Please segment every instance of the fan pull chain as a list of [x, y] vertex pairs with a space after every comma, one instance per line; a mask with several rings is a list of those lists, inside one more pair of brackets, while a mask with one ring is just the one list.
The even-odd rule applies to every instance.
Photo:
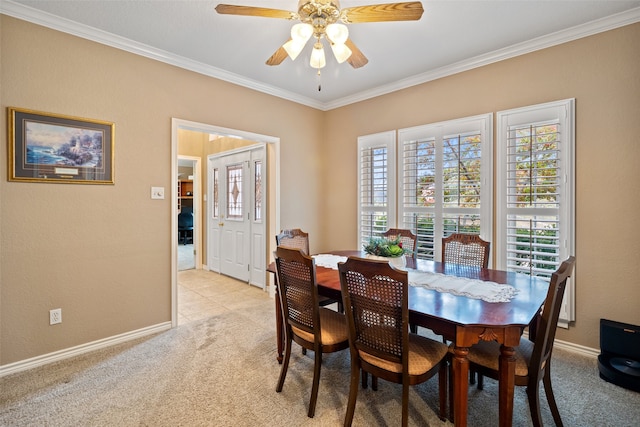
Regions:
[[320, 93], [321, 89], [321, 72], [319, 68], [318, 69], [317, 73], [318, 85], [318, 90]]

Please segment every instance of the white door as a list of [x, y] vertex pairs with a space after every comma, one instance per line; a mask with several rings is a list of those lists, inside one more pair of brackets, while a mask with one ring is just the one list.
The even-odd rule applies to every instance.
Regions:
[[266, 204], [265, 183], [265, 147], [261, 146], [250, 150], [221, 156], [210, 156], [208, 169], [209, 181], [209, 228], [208, 261], [209, 269], [234, 277], [260, 287], [265, 288], [265, 250], [266, 246], [265, 235], [265, 208]]

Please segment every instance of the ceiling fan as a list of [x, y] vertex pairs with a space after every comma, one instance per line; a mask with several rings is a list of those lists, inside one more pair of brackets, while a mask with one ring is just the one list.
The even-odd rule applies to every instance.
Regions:
[[367, 64], [368, 60], [349, 38], [347, 24], [374, 22], [419, 20], [424, 12], [420, 1], [410, 2], [379, 4], [353, 7], [341, 9], [339, 0], [299, 0], [297, 12], [268, 8], [220, 4], [215, 9], [220, 14], [266, 17], [301, 21], [292, 27], [290, 39], [286, 42], [266, 61], [267, 65], [275, 66], [281, 64], [288, 55], [293, 61], [301, 52], [312, 35], [315, 40], [309, 65], [319, 70], [326, 65], [322, 38], [326, 39], [330, 46], [338, 63], [346, 61], [354, 68], [359, 68]]

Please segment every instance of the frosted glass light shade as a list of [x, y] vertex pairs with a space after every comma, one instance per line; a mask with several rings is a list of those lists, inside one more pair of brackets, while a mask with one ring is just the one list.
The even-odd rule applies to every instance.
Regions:
[[344, 44], [348, 38], [349, 33], [346, 25], [334, 23], [327, 26], [325, 31], [326, 35], [330, 41], [336, 44]]
[[306, 40], [302, 41], [293, 39], [286, 42], [283, 47], [291, 59], [294, 61], [303, 49], [306, 43]]
[[332, 42], [331, 47], [334, 55], [338, 63], [342, 63], [348, 59], [351, 56], [352, 52], [345, 44], [341, 44], [333, 43]]
[[323, 46], [320, 42], [316, 42], [314, 46], [311, 56], [310, 61], [310, 66], [317, 69], [322, 68], [326, 65], [325, 56]]
[[291, 32], [291, 38], [296, 41], [300, 41], [306, 43], [313, 33], [313, 26], [309, 24], [305, 23], [299, 23], [292, 26]]

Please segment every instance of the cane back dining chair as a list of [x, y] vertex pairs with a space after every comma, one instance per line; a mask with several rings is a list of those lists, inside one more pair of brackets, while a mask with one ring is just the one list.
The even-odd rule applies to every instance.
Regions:
[[[558, 320], [566, 284], [574, 269], [575, 263], [575, 257], [571, 256], [560, 265], [557, 271], [552, 274], [549, 287], [533, 340], [521, 337], [519, 346], [515, 350], [516, 365], [515, 372], [515, 386], [525, 386], [533, 425], [537, 427], [542, 426], [539, 396], [539, 384], [542, 380], [547, 399], [555, 424], [559, 427], [563, 425], [553, 392], [551, 381], [551, 358]], [[499, 376], [499, 367], [500, 345], [495, 341], [482, 341], [470, 348], [468, 355], [470, 365], [478, 374], [478, 389], [483, 389], [483, 375], [497, 380]]]
[[417, 237], [414, 233], [407, 229], [389, 228], [382, 236], [388, 239], [398, 239], [402, 244], [403, 249], [411, 252], [405, 252], [405, 257], [410, 258], [416, 259], [417, 255]]
[[[305, 232], [298, 228], [292, 229], [285, 229], [276, 235], [276, 242], [277, 246], [281, 246], [289, 248], [300, 249], [305, 255], [309, 255], [309, 242], [308, 233]], [[342, 301], [335, 300], [324, 296], [319, 296], [319, 302], [320, 306], [327, 306], [333, 304], [337, 304], [338, 311], [343, 312]]]
[[409, 386], [421, 383], [438, 373], [439, 379], [440, 418], [444, 421], [446, 414], [447, 366], [447, 345], [409, 332], [408, 287], [408, 276], [406, 271], [395, 270], [388, 262], [351, 257], [346, 262], [338, 264], [343, 300], [349, 333], [349, 343], [351, 359], [351, 373], [349, 399], [344, 425], [350, 426], [354, 416], [358, 390], [360, 370], [363, 376], [363, 385], [365, 385], [367, 372], [373, 376], [373, 389], [377, 390], [377, 379], [381, 378], [396, 383], [402, 384], [402, 426], [408, 425], [408, 406]]
[[311, 396], [308, 411], [308, 416], [313, 418], [317, 399], [322, 360], [322, 354], [334, 352], [345, 349], [349, 346], [346, 322], [344, 314], [319, 306], [314, 260], [297, 249], [286, 248], [281, 246], [276, 249], [276, 259], [277, 283], [283, 317], [283, 321], [285, 332], [285, 353], [277, 386], [276, 391], [281, 392], [284, 384], [290, 359], [292, 343], [294, 341], [304, 348], [314, 351], [314, 369]]
[[[481, 239], [478, 235], [463, 233], [454, 233], [442, 239], [442, 262], [463, 265], [473, 267], [487, 268], [489, 262], [490, 242]], [[470, 383], [475, 384], [476, 375], [475, 370], [470, 369]], [[443, 338], [443, 343], [447, 340]]]
[[453, 263], [463, 265], [487, 268], [489, 261], [490, 243], [482, 239], [477, 235], [462, 233], [454, 233], [442, 239], [442, 262], [447, 263]]

